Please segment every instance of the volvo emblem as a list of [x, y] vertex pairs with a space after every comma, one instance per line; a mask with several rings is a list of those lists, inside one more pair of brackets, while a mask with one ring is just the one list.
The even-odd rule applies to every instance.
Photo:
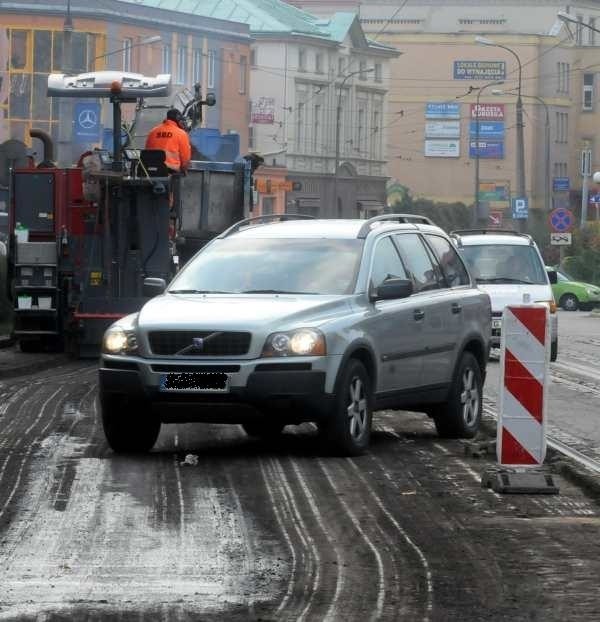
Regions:
[[193, 345], [195, 349], [202, 350], [204, 345], [204, 339], [200, 337], [194, 337], [193, 340]]

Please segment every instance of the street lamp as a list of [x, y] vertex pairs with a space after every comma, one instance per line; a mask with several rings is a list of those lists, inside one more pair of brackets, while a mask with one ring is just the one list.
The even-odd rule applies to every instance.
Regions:
[[152, 36], [146, 37], [139, 41], [128, 46], [117, 49], [95, 57], [91, 60], [90, 64], [95, 68], [95, 62], [100, 59], [116, 54], [121, 53], [128, 49], [141, 46], [160, 42], [163, 38], [159, 35]]
[[338, 202], [338, 172], [340, 156], [340, 133], [341, 111], [341, 101], [343, 88], [346, 80], [355, 75], [369, 73], [375, 71], [375, 67], [367, 69], [360, 69], [352, 72], [345, 75], [339, 87], [338, 102], [336, 114], [335, 152], [334, 175], [334, 209], [337, 210]]
[[[520, 198], [526, 198], [525, 162], [524, 147], [524, 133], [522, 93], [522, 64], [520, 59], [516, 52], [510, 48], [485, 37], [477, 36], [475, 39], [476, 43], [483, 45], [497, 47], [506, 50], [515, 57], [518, 65], [518, 94], [516, 106], [516, 122], [517, 144], [517, 192]], [[523, 231], [525, 224], [524, 220], [519, 220], [519, 230]]]
[[[480, 218], [479, 197], [480, 175], [480, 153], [479, 149], [480, 137], [480, 97], [482, 92], [489, 87], [501, 85], [505, 81], [499, 80], [484, 85], [478, 88], [478, 92], [476, 100], [476, 108], [475, 112], [476, 120], [476, 139], [475, 162], [475, 179], [474, 202], [474, 220], [476, 224], [478, 220], [484, 220]], [[485, 221], [487, 225], [487, 217]]]
[[[550, 118], [549, 107], [543, 98], [539, 96], [522, 94], [523, 98], [531, 99], [535, 100], [544, 106], [545, 114], [545, 183], [544, 187], [545, 205], [546, 212], [551, 212], [550, 189], [551, 182], [550, 165], [551, 160], [550, 155], [550, 143], [551, 139], [550, 126]], [[500, 90], [492, 90], [492, 95], [505, 95], [510, 94]]]

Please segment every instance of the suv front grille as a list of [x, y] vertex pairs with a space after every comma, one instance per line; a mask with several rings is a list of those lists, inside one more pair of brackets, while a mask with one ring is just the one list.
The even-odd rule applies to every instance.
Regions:
[[150, 348], [153, 354], [171, 356], [234, 356], [247, 354], [250, 346], [251, 334], [246, 332], [223, 332], [216, 330], [212, 331], [153, 331], [149, 333]]

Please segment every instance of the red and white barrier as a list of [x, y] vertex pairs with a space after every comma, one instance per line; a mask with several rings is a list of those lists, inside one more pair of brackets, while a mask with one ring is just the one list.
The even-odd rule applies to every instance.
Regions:
[[545, 428], [550, 345], [549, 311], [545, 305], [507, 306], [503, 314], [502, 327], [500, 391], [497, 443], [498, 462], [504, 467], [537, 467], [543, 464], [546, 452]]

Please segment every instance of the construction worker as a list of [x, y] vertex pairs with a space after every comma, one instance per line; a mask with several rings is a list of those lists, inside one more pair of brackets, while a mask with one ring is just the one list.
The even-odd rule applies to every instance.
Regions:
[[146, 149], [153, 150], [161, 150], [165, 152], [165, 164], [171, 173], [183, 173], [187, 170], [191, 157], [191, 146], [188, 134], [184, 128], [184, 120], [180, 111], [174, 108], [168, 110], [165, 120], [150, 131], [146, 141]]

